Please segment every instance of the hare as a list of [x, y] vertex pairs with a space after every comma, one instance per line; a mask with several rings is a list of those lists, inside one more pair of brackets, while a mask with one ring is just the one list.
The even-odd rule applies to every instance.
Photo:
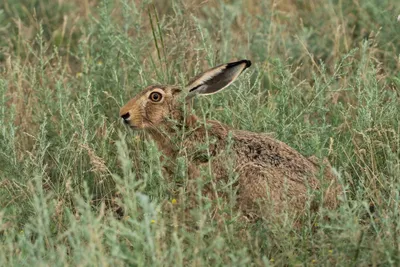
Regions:
[[[144, 129], [154, 139], [165, 158], [171, 162], [166, 165], [169, 173], [173, 173], [174, 169], [173, 163], [178, 156], [184, 155], [189, 159], [188, 174], [190, 179], [197, 179], [202, 177], [200, 171], [203, 166], [210, 167], [215, 182], [228, 182], [230, 173], [227, 162], [231, 161], [234, 171], [238, 176], [236, 205], [245, 216], [253, 217], [262, 216], [262, 211], [279, 213], [287, 209], [298, 214], [305, 214], [309, 210], [321, 205], [331, 209], [337, 206], [337, 197], [341, 192], [341, 188], [329, 164], [323, 168], [319, 167], [317, 161], [305, 157], [288, 145], [265, 134], [234, 129], [218, 121], [210, 120], [204, 121], [197, 118], [190, 110], [191, 99], [197, 95], [210, 95], [221, 91], [235, 81], [241, 73], [251, 65], [250, 60], [240, 60], [215, 67], [197, 76], [184, 88], [162, 85], [153, 85], [146, 88], [120, 109], [120, 115], [125, 123], [133, 129]], [[316, 197], [313, 192], [321, 191], [320, 197]], [[231, 153], [227, 153], [229, 145]]]

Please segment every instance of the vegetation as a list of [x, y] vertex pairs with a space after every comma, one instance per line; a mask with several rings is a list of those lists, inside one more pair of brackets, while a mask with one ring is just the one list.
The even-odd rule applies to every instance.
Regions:
[[[400, 265], [400, 58], [400, 5], [397, 0], [316, 1], [312, 0], [151, 1], [145, 0], [38, 0], [26, 1], [4, 0], [0, 5], [0, 259], [1, 266], [126, 265], [136, 266], [225, 265], [245, 266], [356, 265]], [[198, 100], [196, 113], [203, 118], [212, 118], [241, 129], [268, 133], [289, 144], [305, 155], [329, 160], [338, 171], [346, 192], [341, 206], [335, 211], [322, 210], [318, 217], [307, 219], [299, 229], [293, 227], [290, 219], [279, 224], [268, 221], [246, 224], [240, 221], [234, 209], [218, 210], [198, 193], [199, 206], [186, 212], [186, 163], [184, 158], [178, 159], [176, 175], [164, 177], [157, 146], [141, 133], [126, 129], [118, 116], [119, 108], [144, 87], [153, 83], [185, 84], [193, 75], [211, 66], [241, 58], [251, 59], [254, 65], [234, 84], [222, 93]]]

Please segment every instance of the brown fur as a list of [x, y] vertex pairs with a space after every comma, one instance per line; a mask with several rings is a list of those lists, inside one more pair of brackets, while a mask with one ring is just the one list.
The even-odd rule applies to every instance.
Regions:
[[[334, 208], [338, 205], [337, 196], [341, 193], [341, 189], [328, 163], [323, 172], [314, 159], [308, 159], [289, 146], [264, 134], [234, 129], [217, 121], [209, 121], [203, 122], [188, 111], [185, 117], [180, 89], [166, 86], [150, 86], [127, 103], [120, 111], [121, 116], [129, 112], [131, 118], [126, 122], [133, 128], [145, 129], [156, 142], [166, 158], [171, 161], [166, 166], [169, 173], [173, 172], [173, 165], [176, 157], [183, 155], [188, 159], [189, 165], [188, 171], [190, 179], [196, 179], [201, 178], [201, 168], [210, 166], [215, 183], [227, 183], [229, 175], [229, 161], [239, 177], [236, 183], [238, 189], [237, 194], [237, 207], [246, 215], [262, 216], [270, 212], [279, 213], [284, 210], [292, 211], [298, 214], [306, 213], [308, 205], [312, 210], [321, 204], [328, 208]], [[163, 101], [154, 104], [149, 98], [149, 94], [154, 91], [161, 92], [163, 96]], [[316, 202], [313, 191], [323, 189], [323, 203]], [[204, 193], [211, 197], [218, 193], [206, 188]], [[208, 144], [207, 140], [211, 140], [207, 148], [203, 144]]]

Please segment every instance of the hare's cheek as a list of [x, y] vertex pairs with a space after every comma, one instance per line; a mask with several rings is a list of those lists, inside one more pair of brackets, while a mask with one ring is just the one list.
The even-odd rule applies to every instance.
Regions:
[[162, 122], [164, 118], [164, 114], [162, 105], [154, 104], [147, 104], [145, 110], [146, 115], [146, 119], [150, 121], [153, 125], [156, 125]]
[[137, 128], [143, 128], [143, 115], [140, 109], [136, 109], [131, 111], [131, 115], [129, 119], [129, 122], [130, 126]]

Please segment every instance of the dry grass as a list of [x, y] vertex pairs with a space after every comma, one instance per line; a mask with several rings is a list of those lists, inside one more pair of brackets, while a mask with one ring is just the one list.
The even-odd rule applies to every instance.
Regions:
[[[290, 0], [272, 1], [251, 0], [239, 1], [146, 1], [128, 0], [92, 1], [38, 0], [27, 2], [5, 0], [0, 8], [0, 74], [0, 247], [0, 261], [5, 265], [305, 265], [399, 265], [399, 234], [400, 143], [399, 76], [400, 30], [397, 18], [400, 8], [395, 0], [341, 1]], [[281, 225], [267, 220], [251, 225], [243, 224], [233, 209], [216, 210], [207, 198], [197, 193], [194, 197], [198, 207], [188, 210], [188, 185], [185, 158], [178, 159], [173, 177], [165, 177], [159, 151], [154, 144], [122, 127], [118, 119], [118, 108], [137, 92], [151, 83], [184, 84], [190, 77], [209, 66], [240, 58], [250, 58], [254, 64], [247, 74], [226, 93], [198, 100], [197, 112], [200, 117], [217, 119], [238, 128], [269, 133], [305, 154], [328, 159], [338, 170], [348, 193], [342, 206], [333, 212], [323, 211], [315, 218], [306, 218], [301, 229], [293, 229], [289, 220]], [[213, 179], [204, 173], [204, 182]], [[331, 221], [322, 220], [328, 214]]]

